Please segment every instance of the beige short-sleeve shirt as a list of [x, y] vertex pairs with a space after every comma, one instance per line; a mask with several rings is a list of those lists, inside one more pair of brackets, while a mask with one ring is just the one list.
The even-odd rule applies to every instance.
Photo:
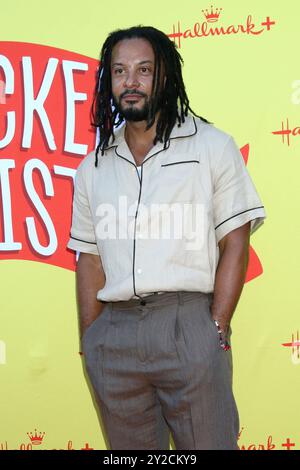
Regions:
[[71, 233], [67, 246], [73, 250], [100, 255], [106, 278], [105, 286], [98, 291], [97, 298], [104, 301], [127, 300], [148, 295], [153, 292], [178, 291], [192, 291], [213, 292], [216, 270], [219, 258], [218, 242], [231, 231], [251, 220], [251, 234], [263, 224], [266, 213], [262, 202], [247, 169], [239, 149], [231, 136], [194, 116], [189, 115], [181, 126], [174, 125], [166, 150], [161, 143], [157, 143], [146, 156], [139, 170], [124, 138], [124, 126], [115, 130], [115, 141], [110, 143], [103, 156], [98, 153], [98, 167], [94, 166], [95, 154], [94, 150], [84, 158], [76, 172]]

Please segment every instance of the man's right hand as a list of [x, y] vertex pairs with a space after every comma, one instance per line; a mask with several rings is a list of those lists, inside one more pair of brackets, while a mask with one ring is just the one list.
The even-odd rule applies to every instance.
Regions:
[[81, 341], [86, 330], [101, 313], [103, 306], [101, 302], [97, 300], [97, 293], [105, 284], [105, 274], [102, 265], [100, 256], [88, 253], [80, 253], [79, 259], [77, 263], [76, 276], [76, 292], [80, 324], [80, 341]]

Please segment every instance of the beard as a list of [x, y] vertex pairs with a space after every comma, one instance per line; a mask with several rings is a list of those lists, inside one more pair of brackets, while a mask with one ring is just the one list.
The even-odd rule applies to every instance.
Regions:
[[147, 120], [148, 115], [149, 111], [149, 103], [146, 99], [142, 108], [137, 108], [136, 104], [134, 103], [124, 106], [119, 102], [121, 101], [116, 102], [115, 100], [114, 105], [119, 114], [127, 121], [133, 121], [135, 122]]
[[[128, 104], [125, 106], [122, 105], [122, 100], [123, 96], [130, 93], [121, 94], [118, 99], [113, 94], [113, 104], [118, 113], [127, 121], [139, 122], [140, 121], [147, 121], [149, 113], [150, 103], [153, 100], [148, 98], [147, 95], [138, 93], [139, 94], [144, 97], [144, 103], [141, 108], [137, 107], [137, 103]], [[159, 94], [159, 97], [155, 111], [155, 115], [159, 110], [161, 106], [162, 98], [161, 94]]]

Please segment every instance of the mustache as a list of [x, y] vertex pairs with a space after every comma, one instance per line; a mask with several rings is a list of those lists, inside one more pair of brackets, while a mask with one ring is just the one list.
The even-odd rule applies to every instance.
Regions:
[[129, 90], [131, 91], [126, 90], [128, 91], [123, 92], [120, 96], [121, 99], [126, 96], [129, 95], [133, 95], [131, 94], [138, 95], [143, 97], [147, 96], [145, 94], [135, 90]]

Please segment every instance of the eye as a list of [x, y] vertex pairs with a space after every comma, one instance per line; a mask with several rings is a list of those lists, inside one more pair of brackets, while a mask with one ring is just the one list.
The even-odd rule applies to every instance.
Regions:
[[148, 67], [141, 67], [141, 69], [140, 69], [143, 73], [145, 72], [149, 72], [152, 70]]
[[124, 70], [120, 68], [116, 69], [114, 69], [114, 74], [119, 74], [119, 71], [120, 73]]

